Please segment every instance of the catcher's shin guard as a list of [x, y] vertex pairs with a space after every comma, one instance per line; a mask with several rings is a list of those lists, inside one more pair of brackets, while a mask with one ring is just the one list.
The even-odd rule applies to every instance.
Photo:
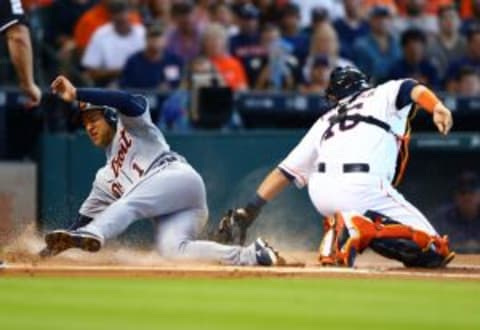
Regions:
[[370, 247], [376, 252], [386, 257], [401, 261], [408, 267], [443, 267], [454, 258], [455, 254], [449, 250], [448, 237], [433, 236], [421, 231], [394, 221], [386, 217], [374, 217], [374, 220], [362, 215], [353, 213], [342, 213], [338, 212], [332, 217], [327, 217], [324, 222], [325, 232], [320, 248], [319, 262], [324, 265], [353, 266], [357, 254], [362, 252], [365, 248]]
[[363, 226], [361, 222], [371, 222], [369, 219], [357, 214], [351, 213], [345, 213], [337, 212], [332, 216], [326, 217], [324, 221], [324, 235], [319, 248], [319, 261], [322, 265], [339, 266], [344, 266], [353, 267], [355, 260], [357, 254], [362, 252], [368, 244], [362, 241], [370, 236], [367, 229], [361, 231], [356, 229], [354, 223]]

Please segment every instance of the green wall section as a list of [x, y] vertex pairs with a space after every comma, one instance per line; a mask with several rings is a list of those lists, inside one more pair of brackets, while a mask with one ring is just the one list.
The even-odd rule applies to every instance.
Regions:
[[[183, 135], [171, 134], [166, 136], [172, 149], [184, 155], [203, 177], [206, 182], [209, 206], [211, 211], [210, 230], [216, 224], [224, 211], [230, 207], [243, 205], [254, 193], [257, 186], [265, 175], [278, 163], [301, 138], [304, 132], [294, 131], [268, 131], [264, 132], [232, 133], [195, 133]], [[104, 152], [91, 146], [86, 134], [73, 135], [44, 135], [39, 142], [40, 148], [40, 219], [44, 229], [50, 229], [67, 226], [73, 220], [82, 201], [88, 194], [97, 169], [105, 163]], [[480, 164], [480, 136], [471, 134], [455, 135], [448, 139], [436, 135], [418, 134], [412, 142], [412, 153], [406, 179], [399, 189], [415, 204], [423, 211], [428, 213], [447, 200], [456, 175], [463, 169], [478, 169]], [[318, 243], [320, 232], [319, 216], [309, 202], [306, 189], [301, 190], [291, 187], [276, 200], [265, 207], [260, 219], [253, 227], [252, 235], [260, 234], [275, 241], [293, 248], [314, 248]], [[129, 239], [140, 240], [148, 243], [152, 238], [147, 234], [149, 222], [141, 222], [130, 229]]]

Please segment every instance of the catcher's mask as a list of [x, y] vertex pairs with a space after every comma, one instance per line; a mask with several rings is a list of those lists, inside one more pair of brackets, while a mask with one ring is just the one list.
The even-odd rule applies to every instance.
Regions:
[[368, 81], [368, 77], [363, 73], [359, 70], [355, 68], [350, 66], [344, 67], [336, 67], [332, 72], [330, 76], [330, 80], [326, 92], [327, 96], [336, 100], [339, 100], [350, 95], [366, 89], [370, 88], [371, 86]]

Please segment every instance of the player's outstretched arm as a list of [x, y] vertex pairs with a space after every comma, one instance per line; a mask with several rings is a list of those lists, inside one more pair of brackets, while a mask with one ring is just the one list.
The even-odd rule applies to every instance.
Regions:
[[270, 173], [264, 180], [260, 185], [257, 190], [257, 195], [267, 202], [273, 199], [281, 192], [291, 183], [291, 179], [283, 172], [278, 168], [277, 168], [270, 172]]
[[122, 91], [109, 90], [96, 88], [76, 88], [65, 76], [59, 76], [52, 82], [51, 86], [52, 92], [68, 102], [73, 102], [76, 100], [91, 103], [97, 105], [103, 105], [112, 107], [116, 109], [125, 116], [136, 117], [141, 115], [147, 110], [147, 102], [144, 97], [137, 95], [132, 95], [126, 92]]
[[216, 240], [225, 243], [233, 243], [243, 245], [245, 242], [247, 230], [260, 213], [263, 206], [269, 201], [273, 199], [288, 186], [292, 179], [278, 168], [270, 172], [258, 188], [255, 196], [245, 207], [229, 210], [225, 216], [221, 219], [218, 230]]
[[439, 99], [430, 89], [425, 86], [421, 85], [416, 85], [411, 92], [411, 97], [414, 102], [433, 115], [433, 121], [440, 133], [444, 134], [444, 135], [448, 134], [453, 125], [452, 115], [450, 111]]

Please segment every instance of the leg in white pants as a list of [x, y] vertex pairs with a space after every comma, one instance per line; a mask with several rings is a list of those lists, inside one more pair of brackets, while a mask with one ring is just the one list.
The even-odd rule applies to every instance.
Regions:
[[89, 224], [79, 230], [90, 232], [100, 237], [104, 240], [115, 237], [127, 229], [130, 224], [139, 219], [151, 218], [155, 220], [157, 228], [157, 243], [160, 250], [165, 256], [175, 258], [190, 258], [220, 262], [228, 264], [251, 265], [256, 264], [255, 247], [226, 246], [212, 242], [193, 241], [206, 223], [208, 212], [205, 189], [203, 181], [199, 174], [189, 165], [181, 162], [176, 162], [153, 174], [139, 183], [107, 208]]
[[309, 184], [309, 192], [312, 202], [318, 211], [325, 216], [332, 215], [336, 212], [346, 212], [351, 211], [363, 214], [369, 210], [377, 212], [389, 217], [400, 223], [425, 232], [431, 235], [437, 235], [436, 231], [422, 213], [411, 204], [385, 180], [371, 175], [365, 174], [348, 173], [341, 175], [335, 176], [322, 173], [314, 173], [310, 179]]

